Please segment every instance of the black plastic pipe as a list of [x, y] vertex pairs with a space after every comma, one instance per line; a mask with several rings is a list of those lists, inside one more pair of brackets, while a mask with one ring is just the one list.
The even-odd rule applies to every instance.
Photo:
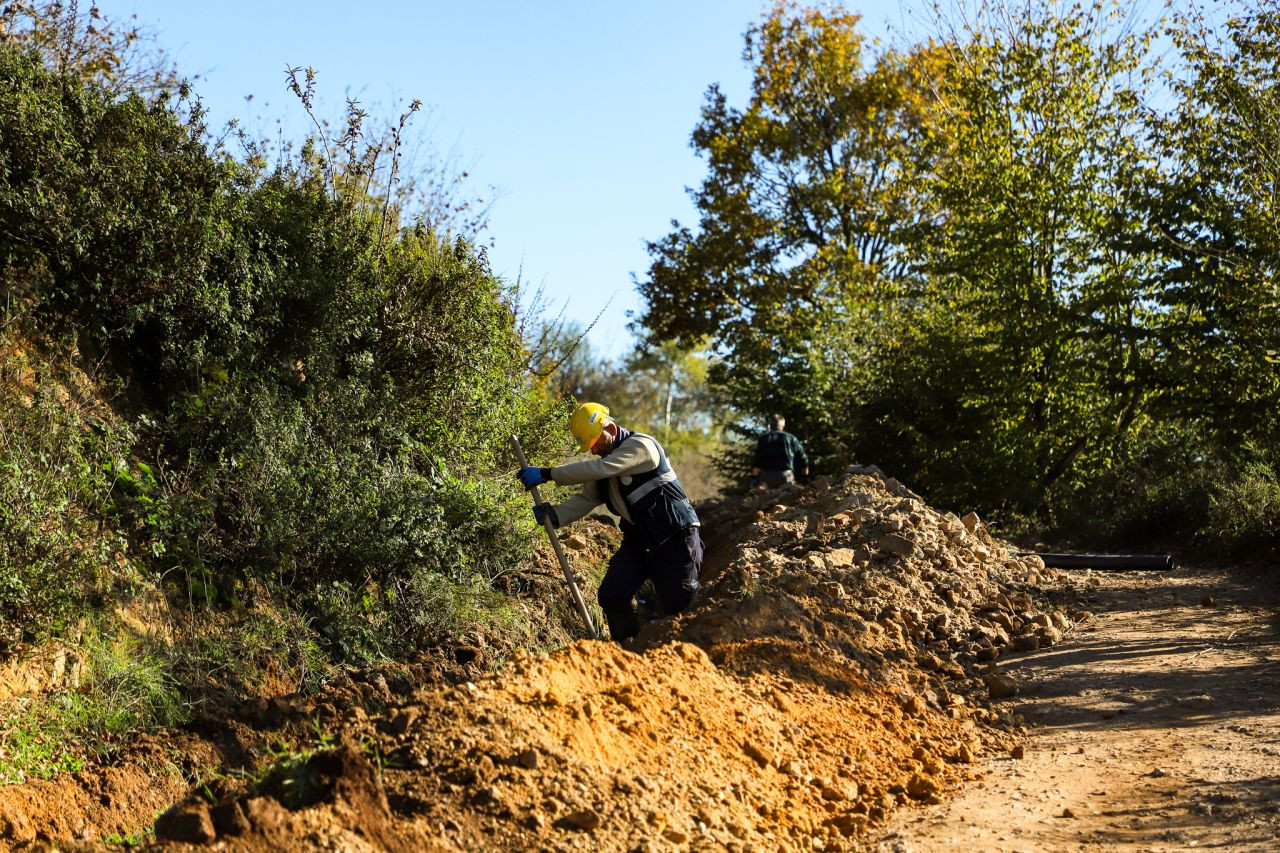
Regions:
[[1039, 556], [1048, 568], [1090, 568], [1102, 570], [1172, 570], [1174, 561], [1170, 555], [1114, 555], [1042, 553], [1030, 552], [1019, 552], [1017, 556]]

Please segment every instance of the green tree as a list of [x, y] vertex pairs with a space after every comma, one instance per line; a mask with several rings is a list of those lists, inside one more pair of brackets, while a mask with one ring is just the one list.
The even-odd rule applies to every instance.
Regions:
[[725, 360], [713, 374], [715, 385], [744, 412], [782, 410], [814, 447], [820, 467], [856, 457], [884, 465], [949, 499], [1031, 508], [1084, 459], [1101, 457], [1127, 436], [1157, 388], [1150, 375], [1156, 356], [1140, 335], [1122, 332], [1150, 322], [1152, 257], [1124, 251], [1138, 227], [1131, 204], [1156, 162], [1143, 153], [1143, 98], [1148, 84], [1147, 33], [1131, 31], [1103, 0], [1087, 6], [998, 9], [904, 53], [886, 50], [868, 60], [853, 16], [778, 7], [748, 35], [747, 59], [756, 65], [748, 108], [736, 111], [713, 89], [693, 143], [709, 160], [709, 175], [696, 195], [700, 229], [680, 228], [653, 245], [643, 321], [655, 337], [709, 334]]
[[1150, 324], [1150, 258], [1124, 250], [1138, 226], [1130, 201], [1155, 164], [1144, 152], [1142, 103], [1148, 86], [1147, 33], [1130, 31], [1105, 0], [1058, 9], [1007, 8], [952, 32], [929, 55], [927, 81], [935, 94], [921, 139], [929, 166], [919, 183], [928, 211], [908, 238], [911, 265], [921, 286], [904, 318], [909, 326], [883, 354], [900, 376], [907, 361], [929, 365], [926, 386], [946, 389], [944, 407], [903, 423], [918, 436], [915, 476], [951, 497], [1032, 508], [1083, 459], [1098, 460], [1124, 441], [1156, 387], [1149, 374], [1152, 353], [1134, 331]]
[[700, 219], [696, 230], [673, 223], [675, 231], [648, 246], [653, 260], [647, 278], [638, 285], [647, 303], [640, 321], [654, 341], [675, 340], [689, 347], [708, 337], [720, 358], [711, 378], [743, 412], [788, 411], [798, 429], [818, 436], [832, 435], [831, 408], [823, 404], [824, 393], [847, 384], [847, 359], [828, 359], [830, 347], [865, 341], [867, 326], [886, 309], [902, 259], [897, 233], [914, 218], [915, 204], [907, 179], [916, 108], [903, 59], [890, 51], [870, 61], [856, 15], [777, 7], [746, 36], [746, 58], [754, 67], [751, 96], [745, 109], [732, 107], [717, 86], [710, 89], [692, 144], [708, 161], [708, 175], [693, 197]]
[[1243, 14], [1231, 17], [1217, 30], [1197, 15], [1178, 15], [1168, 30], [1180, 52], [1183, 64], [1170, 79], [1176, 107], [1156, 120], [1152, 139], [1166, 167], [1140, 203], [1141, 223], [1135, 249], [1159, 256], [1159, 335], [1164, 345], [1166, 389], [1159, 402], [1166, 416], [1201, 420], [1233, 447], [1253, 436], [1275, 438], [1280, 395], [1280, 214], [1275, 201], [1280, 180], [1280, 11], [1246, 4]]

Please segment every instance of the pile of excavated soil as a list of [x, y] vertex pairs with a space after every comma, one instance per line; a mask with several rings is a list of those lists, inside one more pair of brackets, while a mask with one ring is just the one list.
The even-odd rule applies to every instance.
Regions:
[[[684, 616], [650, 625], [631, 649], [584, 641], [547, 656], [517, 655], [503, 671], [450, 688], [423, 688], [377, 717], [351, 707], [336, 733], [362, 750], [343, 759], [362, 780], [379, 764], [386, 808], [364, 785], [349, 785], [365, 808], [354, 808], [331, 780], [292, 812], [263, 786], [215, 804], [191, 798], [156, 827], [160, 838], [238, 849], [266, 849], [288, 838], [308, 847], [436, 849], [845, 849], [902, 803], [939, 801], [967, 776], [977, 754], [1010, 747], [1009, 721], [988, 710], [988, 698], [1017, 688], [983, 667], [1007, 650], [1050, 646], [1086, 612], [1065, 613], [1042, 604], [1061, 578], [1035, 557], [1019, 557], [971, 516], [941, 515], [878, 471], [855, 469], [839, 480], [728, 501], [703, 513], [710, 551], [701, 601]], [[296, 772], [302, 781], [315, 774], [305, 765]], [[311, 759], [333, 763], [332, 752]]]
[[1057, 644], [1068, 629], [1091, 616], [1087, 611], [1049, 607], [1045, 601], [1072, 598], [1062, 573], [1046, 568], [1039, 556], [1023, 556], [992, 536], [976, 515], [939, 514], [900, 484], [872, 469], [854, 468], [838, 484], [821, 477], [811, 488], [794, 487], [723, 504], [705, 513], [708, 529], [726, 531], [726, 538], [709, 567], [706, 593], [693, 610], [648, 636], [649, 643], [678, 638], [705, 648], [717, 665], [739, 673], [792, 668], [796, 677], [823, 684], [831, 672], [861, 672], [877, 684], [903, 688], [903, 702], [926, 705], [954, 716], [995, 717], [967, 700], [987, 692], [1015, 689], [992, 678], [975, 679], [976, 666], [1010, 651], [1032, 651]]
[[504, 670], [460, 685], [422, 688], [371, 716], [355, 704], [325, 723], [348, 748], [318, 752], [247, 790], [185, 800], [156, 824], [160, 842], [213, 845], [213, 849], [579, 849], [846, 849], [899, 805], [938, 802], [968, 776], [975, 756], [1010, 747], [1013, 721], [989, 710], [989, 698], [1016, 690], [1016, 684], [985, 669], [1002, 652], [1050, 646], [1088, 613], [1056, 610], [1042, 602], [1065, 591], [1059, 574], [991, 537], [977, 518], [936, 513], [904, 487], [871, 469], [852, 469], [845, 477], [725, 502], [703, 513], [710, 550], [701, 600], [686, 615], [650, 625], [630, 649], [584, 640], [550, 655], [516, 655]]
[[[355, 807], [340, 793], [326, 791], [306, 800], [314, 807], [288, 812], [273, 792], [246, 795], [214, 805], [195, 797], [182, 805], [156, 827], [160, 837], [217, 843], [231, 849], [269, 849], [291, 834], [301, 844], [361, 850], [361, 837], [369, 849], [529, 849], [586, 846], [611, 850], [664, 849], [698, 843], [734, 849], [811, 846], [813, 837], [835, 850], [908, 797], [937, 802], [941, 791], [963, 779], [964, 765], [997, 738], [940, 715], [911, 716], [892, 693], [853, 676], [840, 694], [767, 672], [745, 679], [721, 672], [700, 648], [686, 643], [667, 643], [640, 656], [610, 644], [581, 641], [553, 656], [518, 656], [504, 674], [444, 691], [426, 689], [383, 717], [356, 722], [343, 736], [363, 744], [367, 762], [383, 764], [382, 781], [390, 811]], [[352, 785], [364, 803], [374, 801], [366, 786]]]
[[[244, 791], [243, 779], [253, 776], [257, 757], [289, 744], [314, 742], [317, 722], [334, 733], [354, 733], [361, 719], [404, 701], [416, 688], [462, 683], [490, 672], [511, 653], [512, 631], [480, 631], [442, 638], [414, 659], [342, 676], [318, 693], [285, 692], [244, 697], [233, 705], [213, 706], [210, 698], [183, 732], [137, 738], [133, 743], [118, 744], [109, 757], [82, 754], [85, 768], [75, 773], [0, 787], [0, 849], [43, 849], [54, 844], [85, 843], [93, 838], [134, 836], [151, 825], [156, 815], [184, 796], [196, 780], [207, 780], [201, 787], [220, 796]], [[532, 647], [561, 647], [582, 631], [579, 615], [563, 594], [563, 573], [549, 543], [521, 571], [502, 575], [494, 584], [537, 630], [522, 639]], [[21, 711], [28, 703], [78, 689], [82, 664], [74, 648], [55, 643], [22, 652], [0, 664], [0, 716]], [[591, 519], [580, 524], [564, 541], [579, 569], [579, 581], [607, 559], [620, 535], [616, 527]], [[137, 601], [115, 612], [137, 634], [162, 634], [173, 627], [161, 613], [137, 611]], [[7, 731], [0, 724], [0, 757], [5, 753]], [[281, 678], [277, 688], [289, 692], [296, 686]]]

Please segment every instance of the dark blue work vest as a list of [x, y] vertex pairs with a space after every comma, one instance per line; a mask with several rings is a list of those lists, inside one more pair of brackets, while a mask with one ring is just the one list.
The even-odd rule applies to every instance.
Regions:
[[[645, 548], [654, 548], [685, 529], [700, 524], [696, 512], [678, 480], [663, 448], [653, 437], [638, 433], [632, 433], [623, 440], [649, 439], [658, 450], [659, 464], [655, 469], [643, 473], [612, 478], [626, 503], [632, 522], [622, 521], [622, 531], [626, 537], [636, 536]], [[613, 493], [607, 480], [601, 483], [605, 503], [613, 514], [623, 515], [613, 503]]]

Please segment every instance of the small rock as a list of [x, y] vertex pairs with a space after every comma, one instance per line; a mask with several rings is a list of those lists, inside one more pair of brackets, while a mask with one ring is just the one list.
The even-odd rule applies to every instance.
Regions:
[[1005, 632], [1012, 633], [1016, 633], [1017, 629], [1009, 613], [1001, 611], [994, 611], [989, 614], [989, 621], [1001, 627]]
[[1039, 643], [1042, 647], [1052, 647], [1061, 641], [1063, 632], [1052, 626], [1040, 628], [1036, 635], [1038, 639]]
[[1027, 652], [1039, 650], [1040, 644], [1040, 639], [1034, 634], [1025, 634], [1014, 637], [1011, 644], [1016, 651]]
[[903, 535], [896, 533], [888, 533], [877, 542], [877, 546], [880, 551], [896, 556], [908, 556], [913, 553], [915, 547], [913, 542]]
[[1166, 776], [1169, 774], [1164, 769], [1156, 767], [1149, 772], [1148, 776], [1154, 778], [1161, 778]]
[[535, 769], [541, 764], [541, 756], [537, 749], [528, 748], [517, 754], [516, 759], [516, 763], [520, 766], [526, 769]]
[[753, 741], [750, 740], [743, 743], [743, 752], [759, 764], [763, 768], [773, 763], [774, 757], [771, 750]]
[[204, 802], [188, 800], [171, 807], [156, 820], [155, 831], [157, 840], [202, 844], [211, 842], [217, 837], [208, 806]]
[[856, 560], [855, 552], [849, 548], [834, 548], [827, 552], [825, 556], [827, 566], [833, 569], [849, 568], [855, 564]]
[[1201, 600], [1201, 605], [1205, 607], [1212, 607], [1216, 605], [1216, 600], [1214, 596], [1206, 594]]
[[578, 551], [586, 549], [588, 544], [584, 538], [576, 534], [561, 537], [561, 543], [565, 549]]
[[686, 843], [689, 839], [688, 834], [680, 830], [673, 827], [669, 827], [662, 832], [663, 837], [672, 843], [678, 845]]
[[980, 519], [976, 512], [970, 512], [961, 518], [961, 522], [964, 526], [967, 532], [973, 533], [980, 523]]
[[598, 813], [590, 809], [584, 809], [572, 812], [564, 817], [563, 821], [570, 826], [586, 831], [592, 831], [598, 828], [601, 823], [601, 819]]
[[844, 586], [837, 582], [827, 582], [819, 585], [819, 590], [823, 597], [832, 601], [841, 601], [845, 599], [846, 593]]
[[1018, 760], [1022, 760], [1025, 756], [1025, 748], [1023, 744], [1018, 744], [1011, 748], [1010, 753], [1011, 758]]
[[491, 786], [487, 786], [480, 789], [473, 795], [472, 802], [477, 805], [488, 805], [499, 804], [501, 801], [500, 793], [496, 787]]
[[906, 785], [906, 793], [914, 799], [925, 799], [940, 792], [940, 787], [935, 779], [922, 773], [914, 773]]
[[927, 709], [927, 704], [925, 699], [918, 694], [908, 692], [904, 691], [899, 693], [896, 698], [900, 707], [904, 712], [913, 716], [920, 716], [926, 713]]
[[1060, 816], [1063, 818], [1075, 818], [1076, 816], [1075, 812], [1069, 807], [1065, 807], [1062, 811]]
[[839, 786], [829, 784], [823, 786], [821, 790], [821, 795], [824, 800], [834, 802], [840, 802], [852, 799], [856, 799], [856, 793], [852, 798], [848, 791]]
[[1018, 682], [1013, 676], [1003, 673], [991, 673], [983, 676], [983, 682], [987, 687], [991, 698], [1006, 698], [1015, 695], [1018, 691]]

